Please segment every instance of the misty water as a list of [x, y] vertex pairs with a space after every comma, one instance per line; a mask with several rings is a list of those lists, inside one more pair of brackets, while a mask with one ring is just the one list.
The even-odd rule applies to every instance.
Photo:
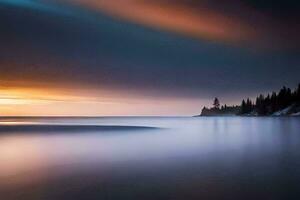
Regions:
[[300, 199], [300, 118], [205, 117], [201, 118], [183, 117], [172, 118], [160, 117], [147, 117], [143, 118], [133, 117], [115, 118], [0, 118], [0, 200], [90, 200], [95, 199], [111, 200], [115, 199], [146, 200], [233, 199]]

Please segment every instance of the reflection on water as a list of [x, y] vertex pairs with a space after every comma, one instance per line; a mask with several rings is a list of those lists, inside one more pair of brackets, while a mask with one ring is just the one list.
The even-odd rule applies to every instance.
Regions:
[[0, 118], [0, 199], [11, 200], [28, 199], [32, 200], [105, 199], [243, 199], [300, 199], [299, 185], [300, 179], [300, 118], [248, 118], [228, 117], [186, 118], [132, 118]]

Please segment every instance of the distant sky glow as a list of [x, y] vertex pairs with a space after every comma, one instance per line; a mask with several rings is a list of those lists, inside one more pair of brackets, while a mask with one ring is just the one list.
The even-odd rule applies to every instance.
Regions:
[[219, 97], [222, 103], [233, 104], [238, 103], [243, 98], [278, 89], [283, 85], [294, 87], [298, 84], [300, 71], [299, 47], [300, 23], [300, 3], [290, 0], [263, 1], [255, 0], [200, 0], [113, 0], [0, 0], [0, 115], [83, 115], [87, 116], [118, 115], [191, 115], [198, 114], [203, 105], [209, 106], [214, 97]]

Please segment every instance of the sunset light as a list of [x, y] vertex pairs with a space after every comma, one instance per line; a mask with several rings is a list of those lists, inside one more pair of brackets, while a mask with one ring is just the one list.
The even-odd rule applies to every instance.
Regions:
[[269, 200], [300, 200], [300, 0], [0, 0], [0, 200], [229, 200]]

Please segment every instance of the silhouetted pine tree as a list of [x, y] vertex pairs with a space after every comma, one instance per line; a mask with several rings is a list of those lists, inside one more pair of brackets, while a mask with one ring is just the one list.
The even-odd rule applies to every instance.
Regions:
[[240, 112], [239, 114], [246, 114], [247, 112], [247, 108], [245, 100], [242, 100]]
[[291, 95], [293, 96], [291, 97], [292, 99], [292, 103], [297, 103], [297, 89], [293, 91]]
[[269, 94], [268, 94], [264, 101], [265, 109], [265, 114], [271, 114], [272, 113], [271, 108], [271, 98]]
[[277, 111], [278, 111], [278, 105], [277, 96], [276, 92], [273, 92], [271, 96], [270, 105], [271, 103], [271, 113], [273, 113]]
[[299, 83], [296, 93], [296, 103], [300, 104], [300, 85]]
[[259, 97], [256, 98], [256, 104], [255, 108], [259, 116], [260, 115], [266, 115], [267, 111], [266, 107], [265, 100], [264, 96], [261, 94], [260, 93]]
[[250, 99], [248, 98], [246, 102], [246, 113], [251, 113], [252, 109], [252, 103]]
[[287, 92], [285, 98], [286, 102], [284, 103], [286, 103], [286, 107], [291, 105], [293, 102], [291, 89], [289, 88], [287, 88]]
[[218, 99], [219, 98], [215, 98], [213, 104], [213, 105], [215, 109], [219, 109], [220, 107], [220, 103]]
[[287, 105], [288, 104], [286, 99], [287, 93], [287, 89], [285, 86], [279, 91], [278, 96], [278, 98], [279, 110], [284, 109]]

